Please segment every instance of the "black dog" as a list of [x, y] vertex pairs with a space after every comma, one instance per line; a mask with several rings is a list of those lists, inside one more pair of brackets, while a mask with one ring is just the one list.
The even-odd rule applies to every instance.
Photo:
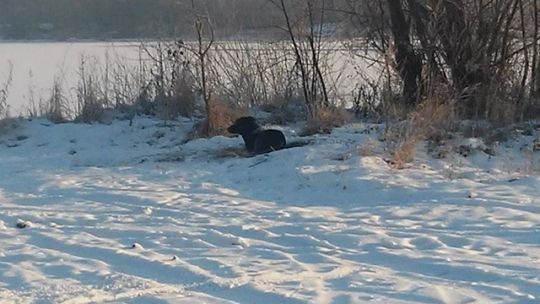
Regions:
[[256, 154], [260, 154], [282, 149], [286, 146], [286, 142], [284, 134], [280, 131], [271, 129], [267, 130], [261, 128], [256, 122], [254, 117], [249, 116], [247, 117], [242, 117], [236, 120], [235, 123], [228, 128], [228, 132], [241, 135], [244, 141], [247, 151]]

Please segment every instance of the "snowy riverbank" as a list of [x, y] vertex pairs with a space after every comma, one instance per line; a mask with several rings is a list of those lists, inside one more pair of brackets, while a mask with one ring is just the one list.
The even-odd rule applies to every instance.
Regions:
[[[115, 121], [112, 125], [52, 124], [44, 120], [26, 121], [0, 137], [0, 303], [367, 303], [537, 303], [540, 299], [540, 203], [539, 152], [532, 152], [533, 137], [521, 136], [498, 146], [496, 157], [480, 151], [467, 157], [455, 153], [442, 160], [432, 159], [420, 145], [415, 162], [406, 170], [393, 169], [383, 160], [382, 146], [372, 125], [357, 124], [337, 129], [330, 135], [311, 136], [313, 144], [249, 158], [234, 157], [224, 151], [242, 146], [239, 138], [218, 137], [182, 143], [192, 124], [189, 120], [167, 124], [147, 118], [138, 118], [130, 128], [127, 121]], [[292, 129], [283, 129], [290, 140], [299, 140]]]

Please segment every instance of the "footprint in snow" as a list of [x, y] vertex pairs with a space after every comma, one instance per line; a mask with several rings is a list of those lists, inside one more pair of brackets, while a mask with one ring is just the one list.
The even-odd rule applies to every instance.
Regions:
[[412, 245], [417, 249], [422, 250], [434, 250], [443, 247], [445, 247], [445, 244], [436, 239], [434, 239], [429, 237], [425, 237], [421, 236], [411, 240], [410, 243]]
[[32, 225], [33, 224], [29, 221], [18, 220], [18, 221], [16, 225], [17, 228], [21, 229], [30, 228]]
[[130, 248], [131, 249], [140, 250], [144, 250], [144, 247], [140, 244], [135, 242], [135, 243], [132, 244]]
[[249, 247], [250, 245], [249, 241], [243, 238], [240, 238], [240, 237], [235, 240], [231, 242], [231, 245], [235, 246], [239, 246], [245, 248]]

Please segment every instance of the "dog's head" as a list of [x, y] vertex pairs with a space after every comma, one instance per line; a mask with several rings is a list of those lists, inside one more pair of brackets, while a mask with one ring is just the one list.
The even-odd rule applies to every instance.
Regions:
[[234, 124], [229, 127], [228, 127], [227, 131], [234, 134], [249, 134], [258, 129], [259, 129], [259, 125], [256, 122], [255, 118], [250, 116], [245, 116], [247, 117], [242, 117], [238, 119], [234, 122]]

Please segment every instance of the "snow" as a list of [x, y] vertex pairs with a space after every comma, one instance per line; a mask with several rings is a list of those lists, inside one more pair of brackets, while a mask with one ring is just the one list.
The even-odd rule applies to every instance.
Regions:
[[[521, 136], [497, 147], [496, 157], [477, 151], [466, 158], [454, 152], [445, 159], [433, 159], [420, 144], [414, 163], [404, 171], [392, 168], [384, 159], [383, 144], [377, 140], [377, 125], [355, 124], [337, 129], [331, 134], [309, 137], [313, 144], [249, 158], [224, 154], [223, 150], [242, 148], [241, 138], [216, 137], [183, 142], [193, 123], [188, 120], [165, 122], [138, 117], [130, 127], [128, 121], [114, 121], [111, 125], [61, 124], [55, 125], [44, 120], [20, 121], [18, 128], [0, 133], [0, 210], [0, 303], [435, 303], [538, 303], [540, 296], [540, 201], [539, 156], [532, 149], [533, 137]], [[291, 128], [283, 128], [289, 141], [301, 140]], [[474, 148], [485, 147], [481, 139], [466, 139]]]

